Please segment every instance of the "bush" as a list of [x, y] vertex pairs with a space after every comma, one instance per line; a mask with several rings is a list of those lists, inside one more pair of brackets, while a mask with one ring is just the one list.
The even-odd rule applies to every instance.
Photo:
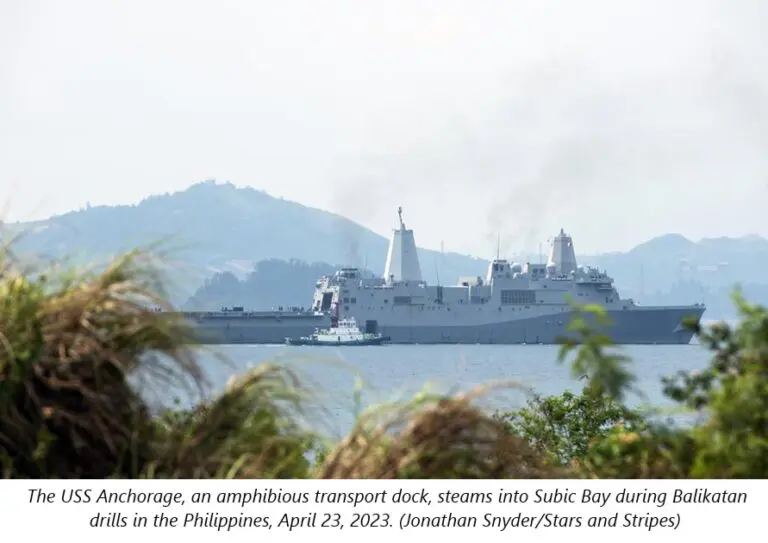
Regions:
[[517, 436], [528, 443], [552, 465], [566, 466], [575, 460], [584, 458], [596, 440], [607, 436], [618, 426], [635, 432], [645, 426], [646, 422], [640, 413], [631, 410], [607, 396], [585, 388], [580, 395], [567, 391], [559, 396], [543, 397], [536, 395], [528, 403], [527, 407], [517, 411], [496, 414], [497, 420], [501, 421], [510, 434]]

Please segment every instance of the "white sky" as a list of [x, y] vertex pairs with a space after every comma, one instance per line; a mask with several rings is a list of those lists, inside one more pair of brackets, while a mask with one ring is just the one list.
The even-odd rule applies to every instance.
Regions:
[[768, 3], [763, 0], [561, 0], [449, 0], [111, 1], [0, 0], [0, 201], [7, 200], [11, 220], [38, 218], [91, 204], [133, 203], [152, 193], [179, 190], [208, 177], [263, 189], [272, 194], [341, 213], [384, 234], [396, 223], [395, 207], [402, 204], [420, 245], [491, 256], [500, 232], [505, 250], [532, 249], [563, 226], [575, 236], [578, 252], [621, 250], [659, 234], [678, 231], [692, 238], [768, 232], [765, 216], [768, 177]]

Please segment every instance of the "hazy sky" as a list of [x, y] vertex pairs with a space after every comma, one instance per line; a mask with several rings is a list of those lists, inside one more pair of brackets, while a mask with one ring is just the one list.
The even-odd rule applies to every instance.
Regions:
[[0, 200], [9, 200], [11, 219], [35, 219], [90, 204], [133, 203], [152, 193], [176, 191], [208, 177], [263, 189], [271, 194], [341, 213], [384, 234], [396, 223], [395, 207], [401, 204], [420, 245], [491, 256], [500, 232], [505, 251], [536, 247], [563, 226], [574, 235], [578, 252], [624, 249], [660, 233], [679, 232], [693, 238], [756, 233], [768, 237], [768, 36], [768, 3], [764, 0], [561, 0], [447, 0], [111, 1], [0, 0]]

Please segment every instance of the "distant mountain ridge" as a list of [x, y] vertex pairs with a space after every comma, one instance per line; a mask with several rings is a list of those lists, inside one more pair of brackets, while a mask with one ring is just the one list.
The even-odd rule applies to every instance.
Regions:
[[[16, 251], [56, 259], [71, 257], [77, 262], [105, 260], [114, 254], [166, 238], [178, 271], [171, 274], [177, 288], [173, 301], [196, 307], [217, 307], [218, 301], [246, 297], [264, 308], [280, 302], [308, 305], [316, 275], [307, 281], [310, 275], [342, 265], [365, 267], [378, 275], [383, 271], [388, 239], [340, 215], [281, 199], [251, 188], [238, 188], [231, 184], [206, 181], [175, 193], [151, 196], [134, 205], [89, 207], [40, 221], [5, 224], [5, 235], [25, 231], [25, 235], [15, 245]], [[763, 271], [768, 265], [768, 241], [758, 236], [704, 239], [696, 243], [678, 234], [666, 234], [652, 239], [624, 253], [582, 255], [576, 252], [581, 263], [606, 269], [615, 279], [622, 295], [647, 303], [692, 303], [714, 297], [720, 299], [736, 282], [743, 283], [759, 294], [768, 281]], [[484, 275], [488, 261], [470, 256], [419, 249], [424, 279], [432, 283], [452, 284], [461, 276]], [[273, 281], [284, 281], [285, 288], [277, 288]], [[529, 255], [529, 261], [538, 261], [539, 256]], [[213, 284], [218, 294], [209, 296]], [[251, 288], [254, 295], [244, 295]]]
[[[8, 236], [23, 231], [25, 235], [15, 244], [17, 251], [51, 259], [70, 258], [76, 262], [104, 261], [115, 254], [164, 239], [180, 271], [173, 279], [184, 284], [182, 290], [188, 297], [212, 274], [227, 271], [243, 278], [249, 271], [250, 264], [267, 259], [291, 260], [298, 259], [308, 262], [331, 262], [383, 270], [388, 242], [386, 238], [342, 216], [272, 196], [252, 188], [238, 188], [231, 184], [205, 181], [179, 192], [151, 196], [134, 205], [89, 207], [40, 221], [5, 224]], [[469, 256], [419, 249], [426, 280], [436, 280], [435, 263], [439, 260], [441, 277], [484, 274], [485, 262]]]

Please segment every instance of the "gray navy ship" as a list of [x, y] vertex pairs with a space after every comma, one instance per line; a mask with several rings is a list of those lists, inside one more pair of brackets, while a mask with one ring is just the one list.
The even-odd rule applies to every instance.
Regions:
[[552, 241], [546, 264], [514, 263], [497, 257], [489, 265], [485, 277], [461, 278], [455, 286], [429, 285], [423, 280], [413, 232], [403, 222], [402, 209], [398, 207], [399, 227], [392, 231], [383, 277], [365, 278], [358, 268], [343, 268], [317, 281], [310, 311], [246, 311], [243, 307], [207, 312], [189, 312], [184, 315], [194, 323], [203, 342], [209, 344], [283, 344], [287, 337], [311, 335], [316, 329], [334, 327], [340, 320], [353, 318], [366, 333], [384, 333], [394, 344], [556, 344], [569, 335], [567, 327], [574, 314], [572, 303], [602, 305], [607, 311], [612, 324], [605, 331], [616, 344], [689, 344], [693, 334], [683, 323], [686, 318], [701, 319], [706, 307], [702, 304], [675, 306], [642, 306], [620, 296], [611, 277], [604, 271], [578, 265], [572, 238], [562, 230]]

